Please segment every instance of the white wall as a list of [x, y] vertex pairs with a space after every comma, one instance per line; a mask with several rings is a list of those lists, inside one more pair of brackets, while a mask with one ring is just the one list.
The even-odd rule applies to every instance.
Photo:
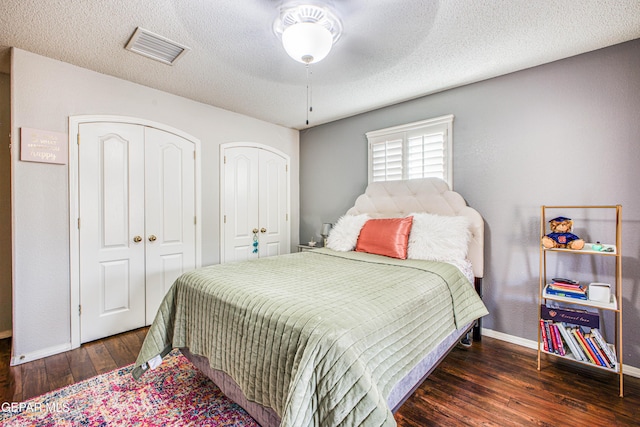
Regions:
[[5, 338], [11, 335], [12, 324], [11, 315], [11, 301], [12, 297], [11, 286], [11, 215], [10, 192], [10, 177], [11, 173], [9, 144], [10, 122], [10, 78], [8, 74], [0, 73], [0, 338]]
[[70, 332], [68, 166], [19, 161], [19, 128], [26, 127], [68, 133], [68, 117], [72, 115], [104, 114], [136, 117], [166, 124], [192, 135], [201, 140], [202, 190], [202, 265], [219, 263], [219, 145], [228, 142], [257, 142], [277, 148], [291, 157], [291, 246], [298, 244], [299, 220], [299, 132], [294, 130], [193, 101], [14, 48], [11, 69], [13, 121], [12, 135], [13, 195], [14, 243], [13, 285], [14, 289], [13, 360], [19, 363], [69, 348], [71, 340]]

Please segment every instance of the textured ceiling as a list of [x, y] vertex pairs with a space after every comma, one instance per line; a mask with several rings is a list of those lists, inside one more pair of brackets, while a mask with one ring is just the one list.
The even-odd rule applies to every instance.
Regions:
[[[549, 62], [640, 37], [640, 0], [338, 0], [325, 2], [342, 18], [344, 33], [327, 58], [312, 67], [313, 108], [309, 126], [317, 125], [413, 98]], [[0, 46], [12, 46], [274, 123], [298, 129], [306, 128], [306, 67], [289, 58], [271, 29], [283, 0], [3, 0], [0, 5]], [[124, 46], [138, 26], [190, 47], [191, 51], [172, 67], [125, 50]], [[1, 70], [9, 71], [7, 49], [0, 49]]]

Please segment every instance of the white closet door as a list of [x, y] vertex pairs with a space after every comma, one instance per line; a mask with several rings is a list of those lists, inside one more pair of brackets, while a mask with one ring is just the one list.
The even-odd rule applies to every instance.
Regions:
[[195, 196], [195, 171], [194, 144], [174, 134], [153, 128], [130, 124], [102, 123], [80, 124], [79, 167], [80, 254], [80, 278], [81, 300], [80, 341], [85, 342], [151, 324], [164, 295], [179, 275], [195, 268], [196, 253]]
[[225, 161], [224, 166], [224, 203], [226, 213], [223, 218], [224, 236], [224, 246], [223, 262], [242, 261], [258, 258], [258, 253], [254, 251], [253, 243], [254, 229], [259, 232], [259, 207], [258, 203], [259, 189], [259, 150], [247, 147], [235, 147], [224, 150]]
[[[263, 257], [289, 253], [290, 248], [289, 240], [287, 160], [283, 157], [266, 149], [239, 146], [224, 148], [224, 182], [223, 193], [224, 212], [223, 216], [224, 242], [221, 262], [242, 261]], [[254, 230], [258, 243], [257, 251], [254, 245]]]
[[79, 234], [81, 301], [81, 343], [144, 326], [145, 322], [145, 246], [144, 239], [144, 130], [141, 126], [115, 123], [89, 123], [80, 125], [79, 164]]
[[284, 158], [272, 152], [264, 150], [260, 150], [259, 175], [260, 188], [259, 193], [259, 220], [261, 233], [260, 237], [259, 252], [260, 257], [273, 256], [289, 253], [288, 200], [287, 169], [287, 164]]
[[195, 269], [195, 160], [194, 156], [195, 148], [192, 143], [176, 135], [153, 128], [145, 128], [145, 190], [146, 232], [145, 236], [146, 252], [146, 325], [152, 323], [163, 298], [178, 276], [185, 272]]

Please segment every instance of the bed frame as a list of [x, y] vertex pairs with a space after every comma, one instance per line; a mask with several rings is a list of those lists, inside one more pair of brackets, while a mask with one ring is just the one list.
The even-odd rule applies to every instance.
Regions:
[[[427, 212], [441, 215], [466, 216], [470, 220], [472, 237], [469, 244], [468, 257], [472, 264], [475, 281], [474, 285], [478, 293], [482, 298], [482, 283], [484, 259], [484, 221], [478, 212], [468, 206], [460, 194], [450, 190], [444, 181], [434, 178], [412, 180], [370, 183], [365, 192], [357, 198], [353, 207], [347, 211], [347, 215], [367, 214], [374, 218], [389, 217], [402, 217], [412, 213]], [[473, 340], [480, 340], [480, 318], [449, 335], [412, 369], [409, 374], [393, 388], [387, 400], [388, 404], [394, 414], [455, 346], [460, 342], [470, 344], [469, 333], [473, 329]], [[222, 371], [212, 369], [207, 358], [193, 354], [183, 347], [182, 352], [196, 367], [215, 382], [223, 393], [240, 405], [263, 427], [275, 427], [280, 425], [280, 418], [273, 410], [246, 399], [236, 382], [228, 375]]]

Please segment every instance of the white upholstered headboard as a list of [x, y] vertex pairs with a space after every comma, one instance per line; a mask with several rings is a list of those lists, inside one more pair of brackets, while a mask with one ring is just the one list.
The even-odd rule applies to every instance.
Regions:
[[472, 264], [475, 277], [482, 278], [484, 262], [484, 221], [480, 214], [474, 209], [468, 206], [460, 194], [450, 190], [447, 183], [437, 177], [411, 180], [379, 182], [369, 184], [365, 192], [357, 198], [353, 207], [347, 211], [347, 215], [356, 215], [366, 213], [375, 218], [386, 217], [401, 217], [413, 213], [424, 212], [442, 215], [467, 217], [470, 221], [472, 236], [469, 246], [468, 257]]

